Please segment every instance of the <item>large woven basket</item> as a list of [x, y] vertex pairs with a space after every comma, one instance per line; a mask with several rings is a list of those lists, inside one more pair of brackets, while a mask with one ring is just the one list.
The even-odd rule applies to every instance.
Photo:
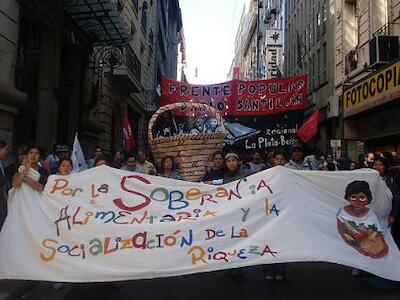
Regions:
[[[148, 132], [148, 140], [157, 166], [160, 167], [161, 160], [166, 156], [170, 156], [174, 157], [177, 164], [178, 170], [183, 180], [195, 182], [200, 180], [204, 175], [208, 167], [211, 167], [211, 155], [216, 151], [223, 149], [225, 137], [225, 129], [223, 119], [215, 109], [205, 104], [199, 103], [192, 103], [175, 103], [160, 107], [152, 117], [149, 123]], [[187, 133], [169, 137], [153, 138], [153, 134], [152, 129], [158, 117], [165, 112], [179, 108], [192, 108], [200, 110], [217, 119], [222, 128], [221, 132], [215, 133], [203, 133], [196, 135]]]

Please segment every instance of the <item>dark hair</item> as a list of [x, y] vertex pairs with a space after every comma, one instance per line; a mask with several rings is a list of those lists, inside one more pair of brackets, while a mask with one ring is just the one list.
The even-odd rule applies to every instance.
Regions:
[[130, 160], [128, 159], [130, 158], [134, 158], [135, 162], [137, 160], [136, 155], [132, 153], [129, 153], [126, 157], [126, 161]]
[[387, 161], [388, 167], [392, 166], [395, 162], [395, 159], [391, 153], [392, 152], [385, 151], [383, 152], [382, 152], [380, 156], [386, 159]]
[[97, 162], [101, 161], [102, 160], [106, 161], [107, 165], [108, 165], [108, 162], [109, 164], [107, 157], [105, 155], [101, 155], [97, 157], [94, 161], [94, 166], [96, 166]]
[[52, 149], [53, 153], [56, 153], [57, 152], [58, 144], [59, 143], [55, 143], [55, 145], [54, 143]]
[[176, 168], [176, 164], [174, 158], [171, 156], [168, 156], [164, 157], [161, 161], [160, 167], [161, 171], [161, 173], [164, 173], [165, 169], [165, 163], [167, 159], [171, 159], [172, 161], [172, 170], [175, 170]]
[[284, 157], [286, 160], [287, 158], [286, 159], [286, 154], [283, 150], [279, 149], [276, 149], [273, 153], [273, 158], [274, 158], [279, 155], [285, 156]]
[[369, 184], [365, 181], [354, 181], [347, 185], [345, 192], [345, 199], [347, 200], [348, 197], [354, 194], [357, 194], [361, 192], [365, 194], [366, 195], [368, 199], [368, 203], [370, 203], [372, 199], [372, 196]]
[[385, 169], [384, 175], [386, 173], [387, 173], [388, 170], [390, 166], [390, 164], [389, 160], [384, 157], [380, 156], [378, 156], [376, 157], [374, 162], [379, 161], [384, 165]]
[[215, 157], [215, 156], [220, 155], [221, 155], [223, 159], [224, 157], [223, 152], [221, 151], [215, 151], [212, 155], [213, 160]]
[[293, 144], [291, 148], [291, 153], [298, 151], [302, 152], [302, 153], [304, 152], [303, 147], [301, 144], [297, 143], [295, 144]]
[[7, 142], [3, 140], [0, 139], [0, 148], [5, 148], [7, 146]]
[[69, 158], [64, 158], [60, 159], [58, 163], [58, 167], [60, 167], [62, 163], [62, 162], [66, 161], [70, 162], [71, 166], [73, 166], [73, 163], [71, 159]]
[[45, 152], [43, 148], [37, 145], [29, 145], [26, 150], [25, 153], [26, 154], [27, 154], [33, 149], [37, 149], [39, 152], [40, 158], [43, 158], [45, 156]]
[[24, 144], [22, 144], [18, 146], [16, 150], [16, 154], [17, 156], [20, 155], [26, 155], [27, 153], [27, 151], [28, 147]]

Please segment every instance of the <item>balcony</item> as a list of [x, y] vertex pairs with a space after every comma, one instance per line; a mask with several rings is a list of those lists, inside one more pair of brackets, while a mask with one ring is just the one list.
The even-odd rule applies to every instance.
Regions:
[[101, 45], [120, 45], [126, 42], [129, 37], [126, 24], [120, 14], [120, 12], [123, 8], [123, 1], [107, 0], [71, 0], [69, 1], [62, 1], [64, 10], [67, 16], [75, 22], [77, 26], [85, 32], [94, 46]]
[[116, 84], [122, 89], [128, 93], [137, 93], [142, 91], [143, 87], [141, 84], [141, 64], [138, 58], [130, 46], [129, 45], [124, 48], [123, 53], [123, 63], [118, 67], [113, 69], [112, 74], [116, 80]]

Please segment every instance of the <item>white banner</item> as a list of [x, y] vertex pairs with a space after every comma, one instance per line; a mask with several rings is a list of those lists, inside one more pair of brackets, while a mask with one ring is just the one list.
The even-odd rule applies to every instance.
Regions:
[[[345, 172], [321, 172], [295, 171], [281, 167], [274, 168], [233, 183], [217, 187], [126, 172], [102, 166], [65, 177], [51, 176], [43, 193], [39, 194], [25, 185], [13, 191], [9, 200], [9, 213], [0, 236], [0, 278], [77, 282], [110, 281], [163, 277], [256, 265], [289, 262], [324, 261], [359, 268], [385, 278], [400, 281], [400, 254], [387, 227], [390, 204], [385, 195], [384, 184], [375, 171]], [[365, 206], [372, 195], [371, 209]]]

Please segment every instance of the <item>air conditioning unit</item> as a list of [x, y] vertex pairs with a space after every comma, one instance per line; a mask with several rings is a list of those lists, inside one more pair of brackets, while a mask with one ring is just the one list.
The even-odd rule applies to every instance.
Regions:
[[357, 49], [352, 49], [345, 57], [345, 73], [346, 75], [357, 68], [358, 60], [358, 54]]
[[370, 55], [370, 68], [378, 68], [385, 64], [387, 64], [396, 59], [399, 58], [399, 37], [397, 36], [377, 35], [372, 38], [369, 43]]
[[332, 96], [328, 97], [327, 118], [338, 117], [339, 115], [340, 110], [339, 105], [339, 97], [337, 96]]

